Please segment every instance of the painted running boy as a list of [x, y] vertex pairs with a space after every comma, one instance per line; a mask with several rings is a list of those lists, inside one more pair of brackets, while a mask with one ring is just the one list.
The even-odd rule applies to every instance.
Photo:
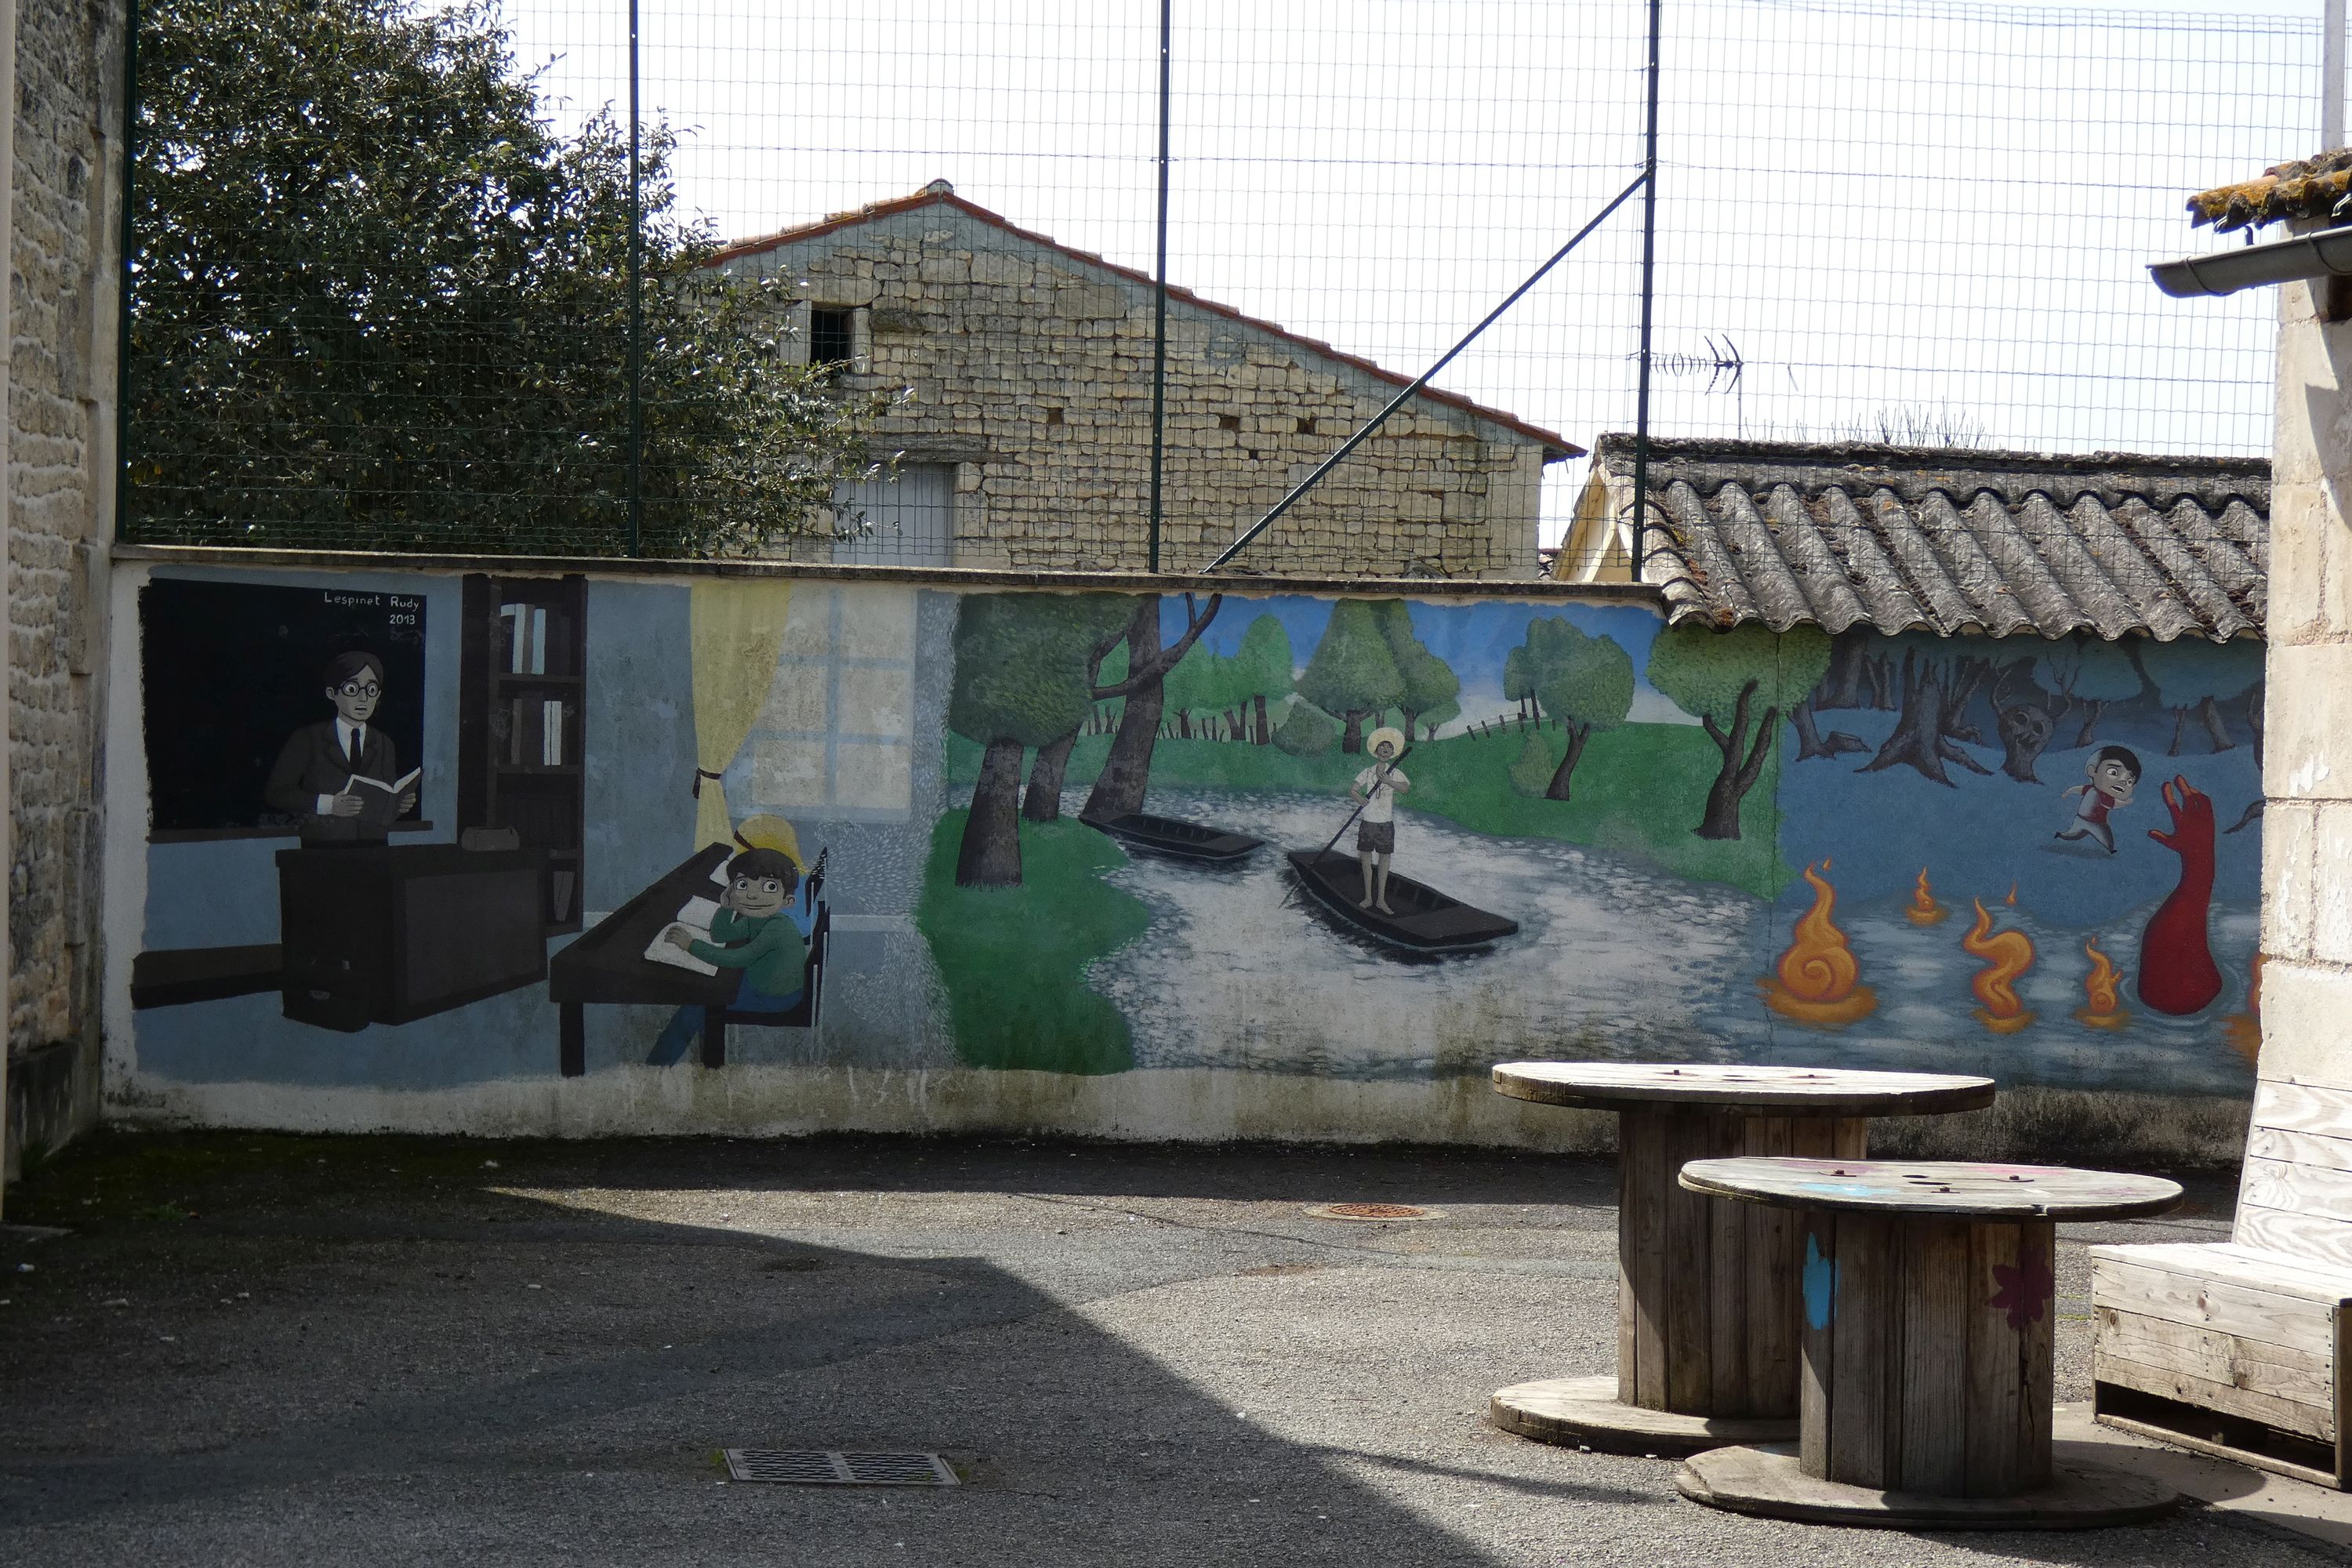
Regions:
[[2063, 796], [2081, 795], [2074, 821], [2053, 836], [2061, 840], [2093, 838], [2111, 855], [2116, 853], [2113, 831], [2106, 819], [2112, 812], [2129, 805], [2143, 769], [2135, 752], [2119, 745], [2102, 746], [2086, 765], [2087, 782], [2065, 791]]
[[1395, 844], [1394, 803], [1397, 795], [1411, 789], [1410, 779], [1393, 765], [1404, 745], [1403, 733], [1391, 726], [1375, 730], [1368, 739], [1368, 749], [1376, 762], [1358, 773], [1351, 784], [1350, 798], [1363, 803], [1359, 820], [1356, 848], [1363, 877], [1364, 896], [1359, 907], [1394, 914], [1385, 896]]

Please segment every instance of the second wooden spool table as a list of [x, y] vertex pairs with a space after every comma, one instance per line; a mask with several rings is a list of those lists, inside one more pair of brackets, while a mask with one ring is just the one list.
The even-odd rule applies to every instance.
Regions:
[[2068, 1528], [2143, 1521], [2176, 1505], [2177, 1493], [2147, 1477], [2088, 1462], [2053, 1463], [2054, 1220], [2147, 1215], [2175, 1207], [2183, 1191], [2169, 1180], [2123, 1173], [2006, 1164], [1736, 1158], [1697, 1161], [1683, 1168], [1680, 1184], [1693, 1192], [1797, 1214], [1804, 1235], [1801, 1434], [1796, 1447], [1726, 1447], [1691, 1458], [1676, 1479], [1685, 1496], [1735, 1511], [1823, 1522], [1912, 1528]]
[[1678, 1186], [1677, 1173], [1687, 1161], [1743, 1154], [1863, 1157], [1869, 1117], [1978, 1110], [1994, 1100], [1994, 1081], [1980, 1077], [1763, 1066], [1517, 1061], [1492, 1069], [1496, 1092], [1543, 1104], [1615, 1110], [1620, 1113], [1619, 1344], [1615, 1376], [1544, 1379], [1507, 1387], [1491, 1397], [1491, 1418], [1502, 1428], [1537, 1440], [1633, 1453], [1681, 1455], [1716, 1445], [1790, 1438], [1797, 1432], [1800, 1231], [1791, 1214], [1711, 1201]]

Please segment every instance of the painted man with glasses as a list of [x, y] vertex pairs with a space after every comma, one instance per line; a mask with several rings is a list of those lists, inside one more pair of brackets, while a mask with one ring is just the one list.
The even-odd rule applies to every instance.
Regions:
[[[371, 779], [386, 784], [399, 778], [395, 750], [390, 736], [373, 721], [383, 692], [383, 664], [373, 653], [357, 651], [340, 654], [324, 668], [324, 694], [335, 710], [332, 718], [298, 731], [286, 742], [265, 786], [265, 800], [271, 808], [297, 818], [304, 843], [383, 842], [387, 825], [381, 813], [370, 813], [368, 798], [353, 782]], [[401, 795], [390, 816], [403, 816], [415, 804], [413, 787]]]

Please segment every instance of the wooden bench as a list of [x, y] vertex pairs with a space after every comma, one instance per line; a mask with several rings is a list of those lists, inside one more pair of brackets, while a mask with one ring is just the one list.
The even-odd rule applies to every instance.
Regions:
[[2257, 1083], [2236, 1220], [2229, 1243], [2093, 1247], [2095, 1408], [2099, 1420], [2118, 1427], [2342, 1489], [2352, 1479], [2345, 1378], [2352, 1302], [2352, 1084], [2280, 1077]]

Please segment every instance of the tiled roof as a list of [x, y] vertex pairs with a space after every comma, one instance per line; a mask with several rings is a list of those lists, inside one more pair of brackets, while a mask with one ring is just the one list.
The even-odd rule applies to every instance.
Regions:
[[[1758, 620], [1778, 630], [1807, 622], [1834, 633], [1860, 624], [1882, 630], [2060, 637], [2084, 630], [2108, 639], [2137, 632], [2162, 639], [2259, 635], [2265, 616], [2270, 465], [2262, 459], [2158, 458], [2107, 453], [2072, 457], [1944, 448], [1653, 439], [1647, 483], [1665, 514], [1664, 532], [1648, 536], [1642, 579], [1662, 587], [1673, 620], [1699, 619], [1726, 626]], [[1630, 435], [1603, 435], [1594, 460], [1612, 479], [1630, 483], [1634, 447]]]
[[2274, 165], [2256, 179], [2202, 192], [2188, 199], [2187, 205], [2195, 225], [2211, 224], [2219, 230], [2227, 231], [2287, 218], [2326, 216], [2352, 188], [2352, 149], [2337, 149], [2314, 158]]
[[[908, 196], [870, 204], [852, 211], [830, 215], [822, 221], [725, 245], [709, 260], [713, 266], [814, 239], [856, 226], [934, 205], [949, 207], [1029, 243], [1055, 252], [1088, 268], [1107, 272], [1132, 283], [1153, 287], [1150, 276], [1065, 245], [1043, 234], [1019, 227], [1003, 216], [956, 195], [949, 182], [938, 179]], [[1250, 316], [1172, 284], [1166, 290], [1171, 303], [1188, 306], [1288, 342], [1317, 355], [1346, 365], [1399, 390], [1410, 385], [1412, 378], [1265, 320]], [[1584, 455], [1586, 450], [1556, 433], [1534, 426], [1508, 413], [1440, 389], [1423, 388], [1419, 397], [1467, 413], [1543, 446], [1547, 463]]]

